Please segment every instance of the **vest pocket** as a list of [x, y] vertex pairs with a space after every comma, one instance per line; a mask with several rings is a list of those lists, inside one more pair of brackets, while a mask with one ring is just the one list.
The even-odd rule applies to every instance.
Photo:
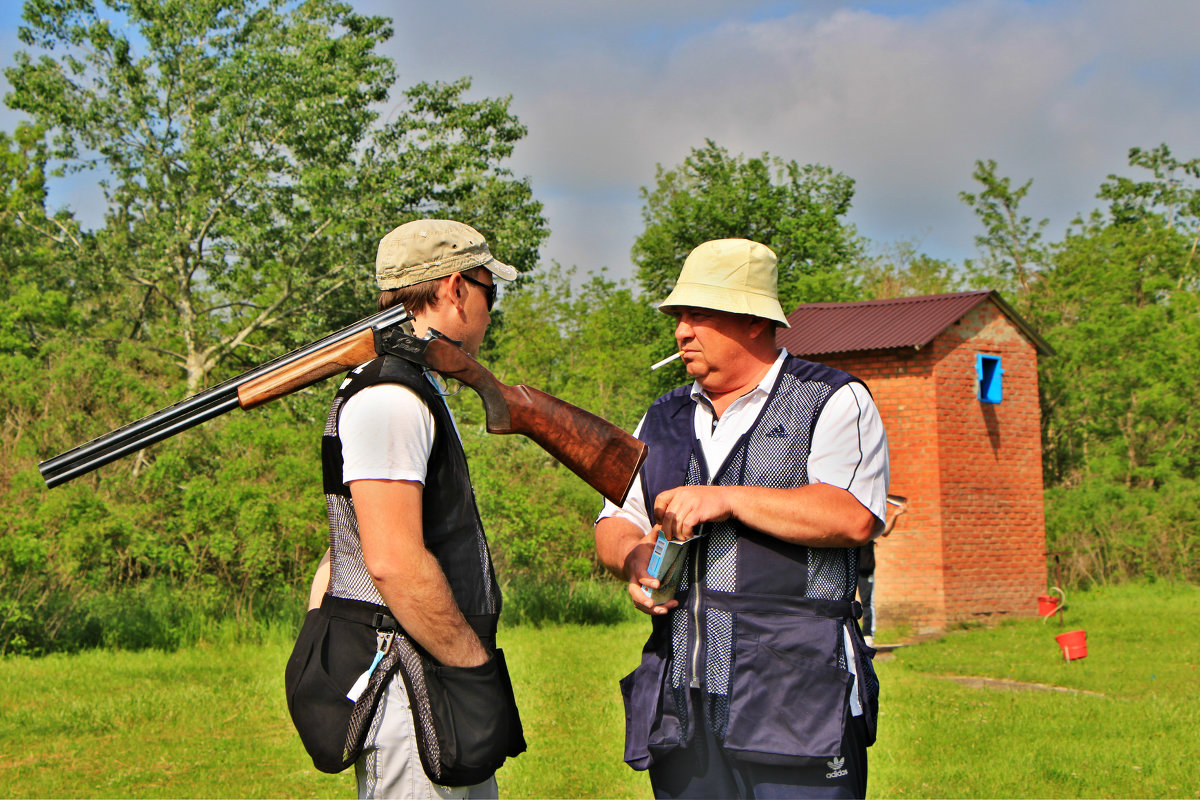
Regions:
[[347, 760], [344, 750], [349, 720], [356, 704], [345, 696], [359, 673], [370, 663], [374, 647], [374, 630], [369, 627], [347, 623], [335, 624], [317, 608], [308, 612], [285, 670], [285, 684], [287, 703], [294, 724], [308, 753], [319, 770], [330, 773], [340, 772], [352, 763], [357, 754]]
[[[433, 773], [425, 764], [428, 776], [440, 785], [467, 786], [487, 780], [510, 755], [515, 755], [525, 749], [502, 651], [496, 650], [489, 662], [475, 667], [451, 667], [425, 662], [425, 673], [430, 709], [438, 740], [439, 762]], [[414, 715], [421, 710], [414, 704]]]
[[730, 691], [730, 711], [724, 746], [734, 757], [747, 761], [772, 764], [800, 764], [815, 758], [826, 758], [840, 754], [853, 679], [851, 673], [826, 660], [814, 659], [814, 648], [835, 655], [837, 651], [829, 647], [813, 648], [815, 642], [830, 641], [840, 648], [838, 621], [814, 617], [795, 617], [784, 615], [738, 615], [735, 625], [739, 630], [736, 641]]
[[683, 738], [683, 725], [675, 707], [674, 692], [665, 684], [667, 659], [658, 652], [645, 652], [639, 667], [620, 681], [625, 712], [626, 730], [624, 759], [634, 770], [645, 770], [663, 756], [681, 746]]

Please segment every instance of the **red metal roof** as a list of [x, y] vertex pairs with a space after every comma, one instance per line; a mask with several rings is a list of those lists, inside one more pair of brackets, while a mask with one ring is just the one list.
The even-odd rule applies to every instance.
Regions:
[[1025, 334], [1041, 354], [1053, 354], [1053, 349], [1031, 329], [993, 289], [949, 294], [906, 297], [851, 303], [818, 303], [802, 305], [786, 316], [791, 327], [777, 331], [777, 342], [793, 354], [807, 356], [844, 352], [926, 346], [939, 334], [981, 303], [991, 300]]

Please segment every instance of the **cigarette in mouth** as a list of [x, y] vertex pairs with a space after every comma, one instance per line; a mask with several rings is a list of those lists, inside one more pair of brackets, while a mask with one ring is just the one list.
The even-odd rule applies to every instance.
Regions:
[[681, 357], [682, 353], [680, 352], [676, 352], [670, 356], [654, 364], [650, 368], [651, 371], [656, 370]]

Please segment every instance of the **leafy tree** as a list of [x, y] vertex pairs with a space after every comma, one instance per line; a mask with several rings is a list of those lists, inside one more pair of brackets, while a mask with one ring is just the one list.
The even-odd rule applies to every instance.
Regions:
[[[502, 166], [526, 130], [509, 110], [510, 98], [471, 100], [469, 80], [413, 86], [380, 119], [379, 110], [395, 75], [391, 62], [373, 52], [391, 33], [385, 19], [354, 15], [347, 4], [325, 0], [204, 0], [200, 2], [29, 0], [22, 35], [28, 51], [16, 55], [7, 103], [30, 113], [37, 123], [0, 136], [0, 309], [0, 413], [7, 430], [0, 442], [0, 509], [13, 523], [0, 545], [0, 651], [43, 652], [61, 643], [171, 646], [183, 629], [229, 614], [294, 621], [296, 583], [306, 581], [326, 536], [319, 491], [318, 435], [328, 400], [324, 390], [300, 394], [249, 415], [229, 415], [108, 467], [47, 494], [34, 465], [41, 459], [144, 414], [212, 376], [266, 360], [265, 350], [287, 350], [369, 312], [375, 243], [388, 229], [419, 216], [452, 216], [485, 232], [498, 256], [524, 270], [532, 269], [547, 227], [529, 186]], [[83, 232], [69, 214], [45, 210], [45, 176], [92, 169], [100, 172], [108, 206], [102, 229]]]
[[1054, 546], [1073, 551], [1071, 566], [1080, 582], [1100, 582], [1138, 576], [1172, 576], [1194, 581], [1200, 564], [1194, 545], [1194, 502], [1200, 477], [1200, 436], [1196, 432], [1196, 396], [1200, 389], [1200, 268], [1194, 254], [1200, 221], [1196, 162], [1176, 162], [1165, 145], [1150, 151], [1131, 149], [1129, 165], [1151, 171], [1154, 178], [1140, 180], [1111, 174], [1098, 193], [1109, 207], [1074, 222], [1064, 241], [1051, 248], [1050, 266], [1037, 283], [1044, 333], [1058, 353], [1039, 365], [1048, 499], [1048, 537]]
[[[1188, 186], [1187, 178], [1200, 179], [1200, 158], [1183, 161], [1174, 158], [1165, 143], [1148, 150], [1136, 147], [1129, 149], [1129, 165], [1151, 170], [1154, 180], [1135, 181], [1129, 178], [1111, 174], [1101, 188], [1098, 196], [1110, 202], [1109, 212], [1115, 222], [1128, 223], [1153, 217], [1162, 218], [1168, 228], [1180, 227], [1195, 233], [1196, 224], [1200, 217], [1200, 193], [1194, 185]], [[1192, 254], [1197, 247], [1193, 237]]]
[[83, 249], [84, 238], [70, 215], [64, 212], [47, 217], [44, 172], [46, 155], [42, 132], [33, 126], [20, 125], [12, 136], [0, 130], [0, 298], [0, 354], [18, 354], [32, 358], [55, 334], [79, 324], [78, 303], [93, 286], [88, 273], [76, 274], [65, 256], [64, 241]]
[[[504, 325], [497, 329], [483, 357], [505, 383], [524, 383], [548, 392], [632, 430], [651, 400], [670, 386], [682, 382], [679, 373], [666, 369], [652, 373], [647, 367], [674, 349], [670, 320], [625, 286], [595, 275], [581, 285], [573, 288], [574, 272], [553, 266], [535, 271], [524, 285], [505, 293], [502, 303]], [[595, 560], [592, 525], [602, 502], [596, 492], [524, 437], [483, 435], [482, 407], [469, 390], [454, 398], [454, 411], [472, 459], [472, 475], [502, 580], [525, 588], [551, 580], [565, 592], [570, 583], [600, 576], [603, 570]]]
[[503, 323], [485, 357], [495, 363], [501, 380], [526, 382], [631, 429], [651, 400], [681, 381], [680, 372], [667, 369], [652, 372], [647, 368], [675, 349], [672, 321], [643, 296], [635, 296], [631, 288], [595, 274], [580, 286], [574, 288], [575, 269], [563, 270], [556, 265], [533, 273], [528, 284], [506, 294], [503, 305]]
[[43, 53], [19, 52], [6, 74], [13, 89], [6, 101], [55, 132], [52, 154], [64, 172], [103, 167], [107, 209], [95, 262], [127, 288], [117, 304], [124, 337], [143, 337], [170, 355], [194, 392], [226, 360], [261, 361], [260, 354], [243, 355], [246, 348], [292, 346], [362, 313], [365, 304], [352, 298], [364, 288], [377, 239], [388, 229], [416, 216], [454, 213], [496, 237], [497, 250], [528, 269], [546, 229], [528, 185], [496, 167], [526, 131], [508, 111], [508, 100], [464, 101], [470, 83], [419, 85], [407, 91], [392, 120], [377, 126], [378, 110], [395, 78], [394, 65], [374, 50], [392, 35], [386, 19], [355, 14], [348, 4], [334, 0], [225, 0], [199, 3], [103, 0], [28, 0], [20, 33], [24, 45]]
[[709, 139], [703, 148], [694, 148], [682, 164], [669, 170], [657, 166], [654, 190], [642, 187], [644, 230], [633, 244], [632, 255], [639, 282], [652, 300], [661, 301], [669, 292], [689, 251], [704, 241], [721, 238], [747, 238], [770, 246], [779, 258], [779, 294], [786, 313], [804, 302], [852, 300], [858, 296], [846, 268], [859, 258], [861, 247], [853, 226], [844, 221], [853, 197], [854, 180], [827, 167], [782, 160], [765, 153], [756, 159], [733, 155]]
[[966, 280], [965, 276], [947, 261], [931, 257], [919, 251], [917, 242], [901, 241], [890, 246], [875, 254], [863, 258], [852, 270], [863, 299], [869, 300], [921, 295], [950, 293], [963, 290]]
[[1034, 299], [1033, 284], [1047, 257], [1042, 238], [1048, 220], [1044, 219], [1036, 223], [1029, 217], [1021, 215], [1019, 208], [1033, 181], [1029, 180], [1014, 189], [1010, 178], [996, 175], [997, 163], [990, 159], [976, 161], [973, 178], [983, 186], [978, 193], [960, 192], [960, 199], [972, 208], [984, 226], [986, 232], [975, 237], [976, 245], [985, 253], [982, 263], [967, 262], [967, 271], [973, 274], [973, 283], [1001, 291], [1015, 300], [1018, 311], [1029, 314]]
[[1044, 292], [1055, 313], [1050, 333], [1060, 354], [1043, 370], [1048, 402], [1048, 449], [1053, 459], [1053, 474], [1064, 480], [1079, 474], [1100, 474], [1130, 486], [1155, 486], [1180, 475], [1195, 479], [1200, 461], [1200, 439], [1194, 434], [1194, 396], [1200, 385], [1196, 378], [1200, 355], [1200, 264], [1194, 257], [1195, 237], [1200, 225], [1200, 187], [1171, 176], [1176, 168], [1196, 177], [1197, 162], [1175, 163], [1165, 145], [1152, 151], [1130, 150], [1130, 165], [1154, 171], [1155, 180], [1139, 181], [1113, 175], [1102, 186], [1098, 196], [1109, 201], [1108, 213], [1094, 212], [1087, 221], [1078, 220], [1056, 252]]

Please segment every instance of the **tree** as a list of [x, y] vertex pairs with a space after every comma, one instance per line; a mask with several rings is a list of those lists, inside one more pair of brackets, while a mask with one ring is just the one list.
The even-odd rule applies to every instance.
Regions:
[[[597, 274], [573, 288], [574, 270], [555, 266], [537, 271], [526, 284], [505, 292], [502, 305], [504, 322], [483, 354], [499, 379], [507, 383], [527, 383], [632, 430], [652, 400], [683, 379], [678, 364], [652, 373], [647, 367], [675, 349], [672, 321], [629, 288]], [[601, 503], [597, 494], [527, 438], [481, 435], [482, 408], [474, 394], [466, 391], [457, 398], [454, 410], [472, 459], [472, 473], [501, 576], [521, 592], [548, 580], [568, 595], [571, 582], [601, 576], [604, 571], [595, 558], [592, 525]]]
[[46, 148], [41, 129], [21, 124], [12, 136], [0, 130], [0, 299], [0, 353], [34, 357], [50, 338], [76, 325], [79, 317], [77, 302], [94, 286], [88, 274], [75, 274], [62, 256], [64, 241], [82, 249], [83, 238], [74, 220], [65, 212], [47, 217], [45, 178]]
[[855, 280], [864, 299], [869, 300], [955, 292], [964, 289], [965, 277], [948, 262], [919, 252], [918, 243], [911, 241], [900, 241], [871, 256], [864, 257], [853, 269]]
[[[1129, 149], [1128, 160], [1130, 165], [1150, 170], [1154, 176], [1154, 180], [1140, 181], [1112, 174], [1101, 187], [1099, 197], [1110, 202], [1109, 210], [1114, 222], [1128, 223], [1153, 217], [1161, 218], [1169, 229], [1178, 227], [1195, 233], [1196, 225], [1200, 218], [1200, 191], [1186, 183], [1186, 178], [1200, 179], [1200, 158], [1183, 161], [1174, 158], [1165, 143], [1148, 150], [1136, 147]], [[1195, 253], [1197, 239], [1193, 238], [1191, 253]]]
[[859, 258], [861, 247], [853, 226], [844, 221], [853, 197], [854, 180], [825, 166], [784, 161], [765, 153], [758, 159], [732, 155], [709, 139], [703, 148], [694, 148], [681, 165], [669, 170], [657, 166], [654, 190], [642, 187], [644, 230], [633, 245], [632, 254], [639, 282], [652, 300], [661, 301], [669, 292], [689, 251], [704, 241], [721, 238], [747, 238], [770, 246], [779, 258], [779, 292], [785, 313], [804, 302], [852, 300], [858, 296], [846, 268]]
[[1034, 296], [1032, 288], [1038, 272], [1044, 266], [1046, 254], [1042, 241], [1042, 233], [1049, 220], [1044, 219], [1035, 224], [1030, 217], [1021, 215], [1019, 207], [1032, 184], [1032, 178], [1014, 190], [1010, 179], [996, 175], [997, 162], [976, 160], [973, 176], [983, 187], [978, 193], [961, 192], [959, 198], [972, 208], [985, 227], [985, 233], [975, 236], [975, 243], [984, 253], [983, 263], [967, 263], [968, 272], [973, 274], [973, 281], [1004, 293], [1014, 300], [1018, 311], [1029, 312]]
[[1052, 268], [1045, 276], [1043, 307], [1055, 311], [1048, 333], [1060, 354], [1042, 370], [1047, 398], [1048, 445], [1053, 475], [1064, 480], [1080, 474], [1100, 474], [1129, 486], [1156, 486], [1177, 476], [1196, 477], [1200, 459], [1200, 438], [1194, 434], [1195, 396], [1200, 387], [1196, 377], [1200, 362], [1200, 264], [1194, 257], [1196, 232], [1200, 227], [1200, 187], [1172, 175], [1177, 169], [1195, 178], [1199, 161], [1176, 162], [1165, 145], [1150, 151], [1130, 149], [1129, 164], [1153, 171], [1155, 179], [1139, 181], [1110, 174], [1097, 196], [1110, 202], [1107, 214], [1095, 211], [1087, 221], [1077, 220], [1064, 242], [1055, 249]]
[[502, 254], [510, 244], [525, 269], [547, 232], [528, 185], [496, 167], [526, 130], [508, 111], [508, 100], [464, 101], [470, 81], [416, 86], [406, 92], [393, 120], [378, 126], [378, 107], [396, 77], [392, 63], [374, 50], [392, 35], [386, 19], [359, 15], [337, 0], [209, 0], [192, 3], [143, 0], [28, 0], [20, 33], [23, 43], [44, 55], [19, 52], [6, 74], [13, 88], [6, 101], [54, 131], [53, 156], [63, 172], [102, 167], [107, 205], [105, 228], [97, 234], [96, 264], [124, 286], [123, 296], [112, 299], [120, 338], [143, 338], [170, 355], [194, 392], [222, 363], [263, 360], [246, 348], [292, 346], [327, 331], [330, 325], [363, 315], [361, 293], [371, 273], [375, 242], [388, 229], [416, 216], [450, 212], [480, 224]]

